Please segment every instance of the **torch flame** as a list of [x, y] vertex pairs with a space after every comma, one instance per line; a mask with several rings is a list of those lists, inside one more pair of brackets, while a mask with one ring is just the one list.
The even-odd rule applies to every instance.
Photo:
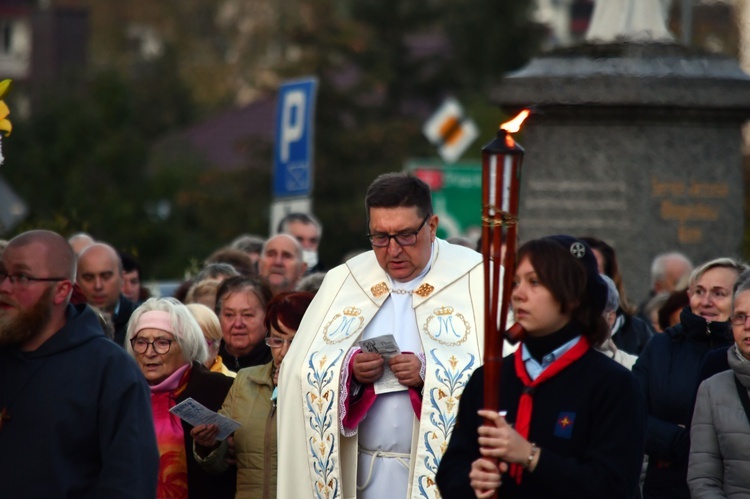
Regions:
[[525, 120], [530, 114], [530, 109], [524, 109], [515, 117], [511, 120], [500, 125], [500, 129], [504, 130], [510, 133], [517, 133], [520, 129], [522, 124]]

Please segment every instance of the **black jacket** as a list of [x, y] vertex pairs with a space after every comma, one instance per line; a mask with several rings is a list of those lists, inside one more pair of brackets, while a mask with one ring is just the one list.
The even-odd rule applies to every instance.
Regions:
[[624, 321], [622, 325], [612, 337], [612, 339], [618, 349], [636, 356], [640, 355], [648, 342], [654, 334], [649, 324], [637, 317], [625, 314], [621, 308], [618, 312], [618, 320], [621, 316]]
[[0, 347], [0, 407], [7, 407], [10, 415], [0, 431], [0, 496], [7, 498], [31, 497], [122, 498], [155, 498], [159, 460], [148, 388], [143, 375], [132, 358], [105, 336], [92, 309], [84, 304], [68, 306], [65, 326], [33, 352], [24, 352], [16, 347]]
[[132, 314], [136, 310], [136, 305], [124, 296], [121, 293], [119, 300], [119, 307], [116, 314], [112, 318], [115, 330], [114, 341], [119, 345], [124, 348], [128, 322]]
[[[590, 348], [582, 357], [534, 389], [529, 440], [536, 443], [541, 452], [536, 469], [532, 474], [524, 472], [520, 486], [508, 474], [504, 475], [499, 494], [503, 499], [538, 498], [576, 499], [631, 498], [636, 494], [642, 460], [646, 412], [637, 382], [628, 370]], [[440, 463], [436, 478], [442, 497], [449, 499], [475, 497], [469, 482], [471, 463], [480, 457], [476, 429], [483, 423], [476, 413], [483, 403], [484, 369], [479, 367], [472, 375], [461, 398], [457, 420], [447, 450]], [[503, 360], [500, 391], [500, 408], [507, 411], [506, 420], [515, 424], [519, 401], [525, 387], [515, 374], [513, 355]]]
[[686, 484], [689, 449], [690, 422], [692, 415], [694, 402], [700, 380], [700, 368], [706, 353], [715, 348], [726, 349], [732, 342], [730, 322], [718, 322], [708, 323], [701, 317], [693, 314], [687, 306], [680, 315], [681, 322], [663, 333], [655, 334], [634, 365], [633, 370], [645, 395], [648, 412], [646, 451], [650, 458], [643, 489], [644, 498], [691, 498]]
[[[189, 432], [194, 428], [183, 420], [182, 425], [184, 434], [188, 473], [188, 488], [189, 498], [201, 499], [205, 498], [224, 499], [231, 499], [235, 497], [237, 471], [236, 466], [231, 466], [224, 472], [218, 475], [212, 475], [202, 468], [195, 460], [193, 453], [193, 440]], [[233, 379], [220, 373], [211, 372], [204, 366], [195, 361], [192, 366], [186, 389], [177, 397], [176, 402], [180, 403], [188, 398], [192, 398], [209, 409], [216, 412], [220, 409], [227, 394], [233, 383]]]
[[247, 355], [236, 357], [231, 354], [226, 350], [224, 341], [222, 340], [220, 345], [219, 354], [221, 356], [223, 364], [230, 370], [236, 373], [243, 368], [266, 364], [272, 360], [270, 348], [263, 342], [258, 345]]
[[705, 356], [701, 365], [699, 383], [719, 373], [730, 369], [727, 355], [727, 351], [731, 346], [731, 345], [726, 348], [720, 348], [709, 351]]

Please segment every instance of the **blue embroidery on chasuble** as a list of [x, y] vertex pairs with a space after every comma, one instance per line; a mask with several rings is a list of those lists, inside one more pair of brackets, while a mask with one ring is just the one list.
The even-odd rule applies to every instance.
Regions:
[[339, 423], [337, 419], [336, 405], [338, 401], [336, 394], [338, 389], [336, 373], [339, 367], [338, 362], [344, 354], [343, 350], [330, 352], [336, 356], [330, 362], [324, 352], [321, 356], [317, 353], [310, 356], [306, 376], [307, 390], [304, 396], [304, 402], [307, 410], [306, 419], [308, 439], [315, 497], [324, 498], [331, 498], [338, 497], [340, 492], [340, 486], [336, 471], [337, 448], [339, 444]]
[[[465, 365], [461, 365], [457, 357], [452, 354], [445, 363], [437, 355], [437, 349], [432, 349], [429, 353], [435, 363], [434, 369], [436, 384], [425, 395], [423, 402], [428, 404], [429, 419], [435, 430], [424, 433], [422, 437], [426, 453], [424, 460], [424, 467], [434, 475], [437, 471], [440, 460], [445, 451], [452, 432], [457, 414], [457, 406], [462, 392], [471, 375], [475, 368], [476, 357], [469, 353]], [[423, 497], [434, 497], [429, 492], [434, 485], [434, 481], [428, 476], [418, 476], [418, 487]]]
[[356, 307], [350, 306], [345, 308], [342, 312], [334, 315], [331, 320], [326, 323], [323, 329], [324, 333], [324, 341], [329, 344], [333, 344], [341, 342], [358, 334], [363, 329], [364, 323], [364, 318], [360, 309]]
[[445, 346], [456, 346], [461, 344], [467, 340], [471, 331], [471, 326], [462, 313], [455, 312], [454, 307], [448, 306], [442, 306], [433, 310], [433, 314], [427, 317], [423, 327], [423, 332], [433, 340]]

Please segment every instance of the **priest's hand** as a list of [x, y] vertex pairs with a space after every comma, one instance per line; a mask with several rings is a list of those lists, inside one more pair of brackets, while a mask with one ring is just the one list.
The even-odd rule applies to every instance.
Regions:
[[508, 465], [501, 461], [499, 465], [486, 458], [479, 458], [472, 463], [470, 474], [470, 484], [474, 491], [477, 498], [484, 498], [491, 497], [500, 486], [502, 484], [500, 475], [508, 470]]
[[389, 367], [401, 385], [409, 387], [419, 388], [424, 384], [420, 374], [422, 364], [418, 357], [411, 352], [406, 354], [400, 354], [393, 357], [389, 360]]
[[488, 421], [488, 424], [483, 425], [478, 428], [478, 441], [480, 448], [480, 454], [485, 457], [497, 458], [508, 463], [517, 463], [533, 472], [539, 457], [539, 451], [534, 449], [531, 443], [514, 430], [512, 426], [506, 422], [504, 417], [491, 410], [483, 409], [478, 411], [478, 415]]
[[353, 357], [352, 371], [355, 379], [361, 384], [373, 383], [382, 377], [384, 370], [384, 360], [382, 356], [376, 353], [360, 352]]

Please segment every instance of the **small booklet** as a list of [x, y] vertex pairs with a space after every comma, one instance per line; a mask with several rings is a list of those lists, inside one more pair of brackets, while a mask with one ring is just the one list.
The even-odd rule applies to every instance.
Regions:
[[382, 377], [374, 383], [374, 389], [376, 394], [386, 393], [398, 391], [408, 390], [408, 387], [400, 384], [388, 365], [387, 361], [394, 356], [399, 355], [401, 352], [393, 335], [383, 335], [378, 337], [362, 340], [358, 343], [363, 352], [374, 353], [378, 353], [385, 359], [384, 372]]
[[169, 409], [170, 412], [192, 425], [196, 426], [204, 424], [217, 424], [220, 430], [216, 440], [224, 440], [242, 425], [238, 422], [212, 411], [191, 398], [189, 398]]

